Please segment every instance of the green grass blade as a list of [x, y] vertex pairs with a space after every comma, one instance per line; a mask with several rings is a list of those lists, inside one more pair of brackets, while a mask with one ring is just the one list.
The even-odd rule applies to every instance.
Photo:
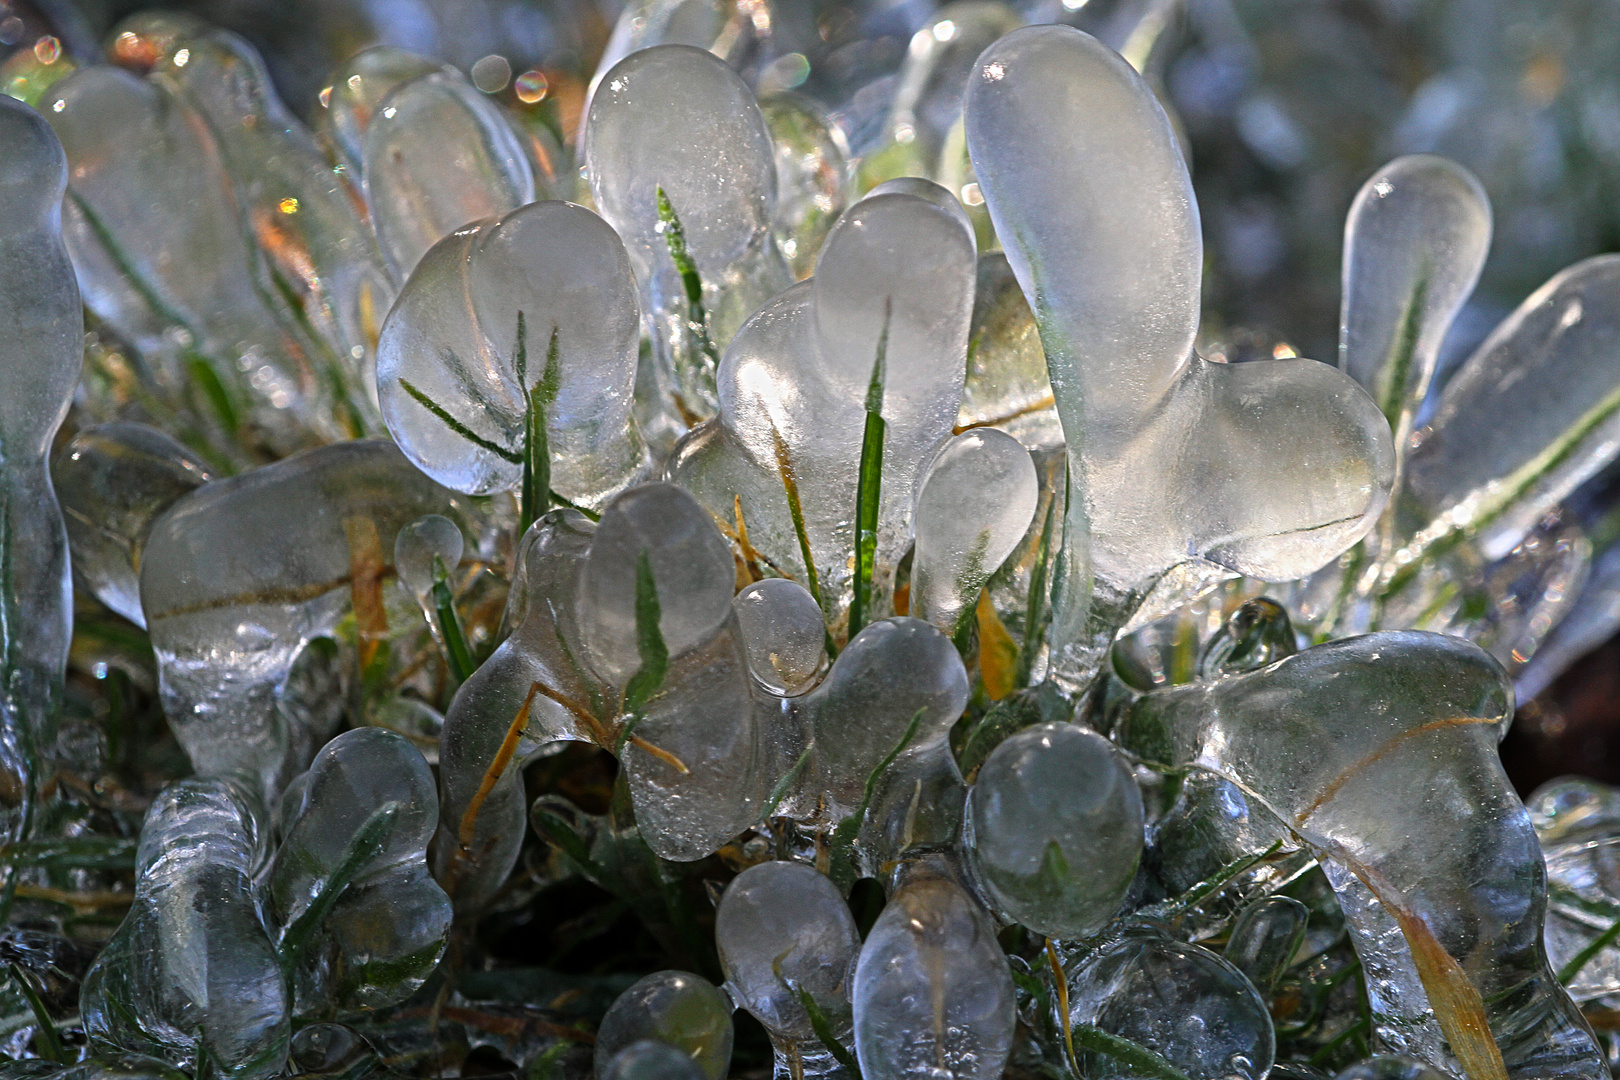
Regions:
[[434, 579], [432, 587], [432, 596], [436, 618], [447, 656], [447, 660], [452, 676], [457, 683], [465, 682], [476, 668], [459, 616], [455, 609], [447, 571], [441, 558], [435, 554], [433, 562]]
[[860, 830], [866, 819], [882, 778], [898, 757], [917, 736], [926, 709], [919, 709], [911, 719], [896, 744], [867, 776], [861, 801], [853, 812], [838, 825], [833, 834], [830, 846], [832, 855], [829, 877], [845, 891], [855, 881], [854, 846]]
[[1056, 495], [1053, 491], [1043, 524], [1040, 545], [1035, 563], [1032, 568], [1028, 591], [1023, 645], [1019, 661], [1018, 686], [1028, 686], [1035, 659], [1044, 638], [1046, 613], [1044, 609], [1055, 522]]
[[[643, 706], [661, 687], [667, 674], [669, 657], [668, 650], [660, 629], [661, 609], [649, 556], [644, 549], [638, 557], [637, 568], [635, 608], [637, 643], [641, 664], [627, 685], [625, 695], [625, 712], [635, 715], [639, 714]], [[621, 749], [629, 734], [629, 724], [619, 739]]]
[[508, 449], [475, 433], [417, 387], [409, 381], [402, 378], [399, 383], [406, 393], [426, 409], [454, 433], [470, 443], [496, 455], [513, 464], [522, 465], [524, 460], [523, 455]]
[[551, 466], [547, 423], [549, 407], [555, 399], [558, 381], [559, 330], [553, 327], [548, 346], [546, 366], [539, 384], [533, 388], [527, 387], [526, 333], [523, 312], [518, 317], [517, 367], [526, 402], [523, 450], [523, 471], [520, 492], [520, 512], [519, 535], [525, 534], [532, 523], [551, 509]]
[[883, 448], [887, 426], [882, 415], [887, 345], [892, 314], [892, 300], [886, 300], [884, 318], [876, 348], [873, 370], [865, 402], [866, 411], [858, 473], [854, 533], [854, 557], [855, 573], [848, 625], [848, 638], [852, 640], [870, 617], [882, 474]]
[[1097, 1054], [1113, 1058], [1128, 1067], [1132, 1075], [1160, 1080], [1189, 1080], [1188, 1076], [1159, 1054], [1135, 1042], [1088, 1025], [1073, 1025], [1070, 1029], [1074, 1045]]
[[760, 816], [760, 821], [768, 820], [774, 813], [798, 778], [807, 766], [814, 748], [813, 739], [806, 747], [794, 764], [778, 781], [769, 794]]
[[808, 1017], [815, 1037], [848, 1072], [853, 1080], [863, 1080], [856, 1056], [838, 1040], [833, 1032], [828, 1018], [810, 993], [802, 987], [796, 987], [797, 996]]
[[1611, 925], [1582, 949], [1563, 966], [1558, 973], [1558, 980], [1560, 984], [1567, 987], [1573, 982], [1583, 968], [1604, 949], [1613, 944], [1620, 935], [1620, 919], [1616, 919]]
[[660, 185], [656, 190], [657, 212], [671, 259], [681, 277], [687, 302], [687, 321], [691, 330], [697, 338], [701, 350], [712, 371], [717, 369], [720, 359], [709, 329], [709, 322], [704, 302], [701, 278], [687, 246], [683, 228], [673, 205]]

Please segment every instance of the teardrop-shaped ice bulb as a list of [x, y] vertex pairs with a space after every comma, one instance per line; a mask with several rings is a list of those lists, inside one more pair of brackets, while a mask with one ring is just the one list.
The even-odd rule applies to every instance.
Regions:
[[1114, 916], [1135, 874], [1144, 843], [1142, 800], [1128, 763], [1105, 737], [1069, 723], [1046, 723], [1021, 731], [1002, 742], [982, 765], [968, 799], [973, 831], [968, 851], [991, 898], [1003, 913], [1043, 935], [1078, 940], [1095, 934]]
[[1015, 1024], [1013, 989], [1005, 955], [996, 941], [996, 925], [963, 888], [948, 877], [919, 864], [891, 897], [863, 944], [854, 979], [856, 1053], [864, 1076], [873, 1080], [993, 1080], [1000, 1077], [1010, 1051]]
[[1352, 205], [1345, 227], [1339, 366], [1370, 391], [1391, 425], [1398, 455], [1404, 456], [1413, 416], [1429, 388], [1441, 342], [1457, 312], [1472, 291], [1490, 245], [1492, 210], [1483, 188], [1468, 169], [1434, 155], [1414, 155], [1390, 161], [1364, 184]]
[[1039, 497], [1039, 485], [1031, 456], [1015, 438], [993, 428], [979, 428], [951, 438], [935, 458], [922, 484], [913, 518], [914, 552], [910, 615], [928, 621], [947, 634], [953, 634], [975, 606], [980, 590], [1016, 547], [1029, 528]]
[[790, 695], [804, 691], [821, 671], [825, 658], [826, 631], [821, 610], [811, 595], [795, 582], [780, 578], [767, 578], [752, 584], [736, 595], [733, 602], [752, 674], [762, 685], [775, 694]]
[[397, 279], [404, 280], [425, 252], [446, 235], [477, 219], [500, 216], [536, 198], [533, 170], [516, 133], [494, 103], [456, 73], [436, 71], [400, 85], [382, 101], [366, 129], [364, 149], [364, 186], [378, 240]]
[[436, 580], [459, 566], [464, 548], [464, 540], [459, 527], [448, 518], [438, 514], [430, 514], [413, 521], [399, 531], [394, 547], [395, 567], [399, 580], [419, 602], [427, 605]]

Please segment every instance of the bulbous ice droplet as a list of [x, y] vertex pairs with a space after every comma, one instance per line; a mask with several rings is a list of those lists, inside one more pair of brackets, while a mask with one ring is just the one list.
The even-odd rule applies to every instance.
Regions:
[[[640, 336], [635, 284], [624, 247], [612, 229], [591, 211], [565, 202], [546, 201], [526, 205], [502, 218], [471, 223], [432, 247], [416, 266], [384, 324], [378, 348], [378, 383], [384, 418], [402, 449], [425, 473], [455, 489], [477, 494], [516, 489], [523, 479], [525, 454], [547, 454], [553, 491], [595, 507], [646, 469], [645, 454], [631, 411]], [[544, 447], [534, 446], [528, 418], [536, 409], [544, 418]]]
[[1398, 1055], [1385, 1055], [1371, 1058], [1353, 1065], [1337, 1074], [1333, 1080], [1446, 1080], [1446, 1075], [1421, 1061]]
[[652, 1039], [643, 1039], [622, 1049], [597, 1073], [604, 1080], [703, 1080], [707, 1075], [689, 1055], [674, 1046]]
[[685, 1053], [698, 1067], [705, 1080], [724, 1080], [728, 1072], [733, 1041], [732, 1004], [723, 991], [699, 976], [680, 971], [660, 971], [638, 980], [614, 1001], [599, 1025], [594, 1051], [597, 1074], [605, 1076], [621, 1051], [648, 1038], [663, 1043]]
[[[1367, 532], [1381, 511], [1393, 479], [1393, 454], [1387, 425], [1371, 399], [1348, 377], [1325, 365], [1289, 360], [1228, 365], [1205, 362], [1192, 351], [1200, 313], [1201, 234], [1191, 184], [1172, 128], [1149, 85], [1120, 57], [1081, 31], [1042, 25], [1009, 33], [980, 56], [966, 94], [966, 130], [976, 174], [1011, 265], [1039, 321], [1060, 418], [1068, 437], [1071, 490], [1066, 522], [1065, 573], [1050, 635], [1056, 677], [1077, 686], [1088, 682], [1113, 634], [1153, 592], [1154, 610], [1168, 610], [1227, 573], [1289, 581], [1324, 565]], [[1038, 167], [1032, 167], [1024, 148], [1046, 146]], [[1166, 485], [1143, 485], [1146, 474], [1176, 477]], [[1248, 452], [1256, 444], [1270, 448], [1263, 458]]]
[[1050, 723], [1028, 728], [1004, 740], [986, 760], [968, 797], [973, 832], [968, 854], [995, 905], [1014, 920], [1048, 937], [1075, 939], [1092, 936], [1113, 917], [1134, 877], [1143, 846], [1143, 811], [1141, 797], [1129, 765], [1106, 738], [1072, 724]]
[[280, 959], [260, 920], [251, 876], [264, 855], [251, 804], [232, 784], [218, 779], [187, 779], [164, 789], [147, 812], [137, 855], [135, 895], [130, 911], [86, 977], [80, 999], [87, 1033], [96, 1047], [152, 1054], [191, 1070], [202, 1054], [227, 1076], [260, 1080], [280, 1072], [287, 1053], [290, 1003]]
[[51, 479], [48, 450], [71, 402], [83, 359], [83, 322], [79, 291], [62, 237], [61, 201], [68, 175], [64, 150], [41, 114], [7, 96], [0, 103], [0, 243], [0, 381], [0, 438], [5, 464], [0, 473], [0, 549], [5, 585], [0, 597], [0, 780], [14, 793], [0, 813], [0, 839], [12, 843], [31, 816], [38, 787], [49, 774], [71, 632], [72, 602], [68, 539]]
[[854, 978], [855, 1044], [862, 1075], [874, 1079], [994, 1080], [1003, 1073], [1016, 1025], [1012, 981], [991, 919], [958, 883], [920, 864], [892, 896], [862, 946]]
[[357, 441], [327, 446], [199, 488], [170, 507], [152, 527], [141, 568], [141, 599], [157, 660], [164, 707], [177, 737], [200, 775], [238, 775], [269, 801], [312, 754], [316, 732], [284, 710], [281, 690], [307, 641], [332, 632], [348, 611], [363, 617], [361, 651], [375, 646], [382, 612], [382, 586], [393, 552], [388, 540], [421, 515], [449, 510], [450, 493], [427, 479], [390, 442]]
[[376, 1058], [366, 1040], [355, 1030], [342, 1024], [326, 1022], [308, 1024], [293, 1035], [289, 1048], [289, 1061], [299, 1073], [331, 1074], [343, 1072], [346, 1068], [359, 1065]]
[[849, 149], [842, 130], [812, 99], [788, 91], [761, 96], [760, 106], [775, 147], [777, 194], [772, 226], [775, 241], [797, 281], [809, 277], [829, 231], [849, 202]]
[[146, 620], [140, 605], [138, 569], [144, 547], [155, 519], [180, 497], [213, 479], [210, 468], [183, 445], [158, 429], [135, 423], [112, 423], [82, 430], [60, 453], [52, 470], [71, 542], [74, 570], [104, 604], [143, 628]]
[[660, 614], [658, 625], [670, 657], [675, 657], [710, 638], [730, 613], [734, 578], [732, 554], [705, 511], [684, 491], [668, 483], [641, 486], [615, 499], [603, 513], [579, 581], [579, 617], [586, 662], [608, 682], [622, 686], [642, 663], [637, 640], [637, 602], [644, 564], [656, 590]]
[[[715, 412], [715, 370], [721, 353], [750, 314], [791, 280], [770, 231], [776, 193], [776, 172], [771, 138], [752, 92], [724, 62], [705, 50], [671, 43], [629, 54], [600, 79], [591, 102], [584, 134], [584, 159], [598, 208], [624, 240], [636, 269], [662, 397], [671, 409], [702, 419]], [[681, 247], [698, 279], [689, 281], [675, 261], [675, 247]]]
[[913, 519], [914, 555], [910, 614], [952, 635], [973, 609], [981, 588], [1017, 546], [1030, 526], [1040, 494], [1034, 465], [1028, 452], [1011, 436], [989, 427], [962, 433], [948, 441], [935, 458], [922, 482]]
[[1415, 154], [1388, 163], [1364, 184], [1351, 207], [1345, 228], [1339, 367], [1369, 390], [1392, 427], [1397, 455], [1404, 456], [1414, 414], [1428, 391], [1442, 339], [1477, 280], [1491, 241], [1491, 209], [1483, 188], [1469, 171], [1443, 157]]
[[458, 526], [444, 515], [430, 514], [410, 523], [400, 530], [395, 541], [394, 556], [396, 572], [400, 581], [420, 603], [427, 605], [435, 582], [460, 564], [465, 542]]
[[1120, 743], [1157, 761], [1200, 764], [1231, 780], [1319, 852], [1370, 975], [1367, 983], [1380, 1039], [1442, 1067], [1480, 1076], [1601, 1075], [1601, 1054], [1548, 965], [1542, 939], [1546, 900], [1542, 855], [1528, 816], [1503, 773], [1496, 746], [1513, 714], [1511, 686], [1499, 664], [1476, 646], [1442, 635], [1398, 630], [1319, 645], [1253, 671], [1146, 695], [1130, 708], [1115, 729]]
[[861, 944], [852, 915], [837, 888], [824, 875], [804, 864], [773, 860], [748, 868], [728, 885], [716, 913], [715, 938], [726, 979], [742, 1005], [778, 1039], [807, 1042], [816, 1038], [799, 992], [808, 994], [828, 1019], [836, 1036], [849, 1030], [848, 976]]
[[1303, 939], [1309, 914], [1305, 905], [1290, 897], [1277, 895], [1257, 900], [1242, 911], [1234, 925], [1225, 950], [1225, 957], [1259, 988], [1268, 993], [1292, 962]]
[[451, 73], [451, 69], [431, 58], [390, 46], [378, 45], [358, 52], [334, 73], [327, 94], [323, 95], [323, 110], [319, 115], [320, 127], [338, 157], [358, 182], [363, 174], [366, 131], [385, 98], [396, 88], [413, 79], [433, 73]]
[[403, 280], [430, 247], [463, 225], [482, 218], [498, 217], [534, 200], [536, 191], [532, 167], [516, 134], [496, 104], [455, 73], [437, 71], [400, 84], [376, 109], [364, 136], [364, 185], [377, 238], [397, 280]]
[[[1131, 1041], [1159, 1055], [1192, 1080], [1262, 1080], [1272, 1066], [1276, 1038], [1266, 1003], [1240, 971], [1220, 957], [1199, 946], [1181, 943], [1152, 931], [1137, 931], [1092, 953], [1067, 972], [1070, 1027], [1088, 1026]], [[1139, 1075], [1116, 1058], [1077, 1047], [1084, 1075], [1105, 1080]]]
[[[450, 927], [450, 900], [429, 874], [424, 853], [437, 823], [438, 802], [432, 773], [422, 756], [403, 736], [381, 728], [365, 727], [344, 732], [321, 749], [301, 786], [301, 802], [266, 873], [263, 907], [276, 942], [292, 970], [295, 1007], [300, 1014], [391, 1005], [410, 996], [436, 967]], [[316, 927], [303, 925], [316, 905], [330, 905]]]
[[750, 671], [772, 694], [787, 695], [802, 692], [821, 671], [825, 660], [825, 627], [821, 610], [811, 595], [797, 583], [781, 578], [768, 578], [752, 584], [736, 595], [732, 602], [747, 653]]
[[1555, 503], [1613, 458], [1620, 428], [1620, 370], [1611, 361], [1620, 326], [1620, 255], [1590, 257], [1552, 277], [1496, 329], [1448, 382], [1422, 441], [1407, 462], [1416, 531], [1407, 546], [1411, 556], [1458, 533], [1471, 537], [1488, 559], [1504, 557]]

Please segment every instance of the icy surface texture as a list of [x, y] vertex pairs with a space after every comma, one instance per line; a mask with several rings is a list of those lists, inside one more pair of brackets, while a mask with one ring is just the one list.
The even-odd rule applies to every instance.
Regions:
[[500, 217], [538, 197], [534, 169], [517, 132], [495, 104], [454, 71], [437, 70], [399, 84], [373, 110], [364, 133], [363, 168], [365, 194], [378, 240], [396, 279], [405, 280], [420, 259], [437, 241], [475, 220]]
[[856, 1051], [863, 1076], [879, 1080], [930, 1077], [958, 1080], [994, 1080], [1002, 1074], [1011, 1045], [1015, 1021], [1012, 981], [990, 917], [955, 880], [926, 863], [920, 863], [892, 895], [862, 946], [853, 981]]
[[1143, 811], [1141, 797], [1126, 759], [1103, 736], [1072, 724], [1049, 723], [1027, 728], [1002, 742], [981, 767], [969, 796], [972, 830], [969, 851], [975, 870], [998, 909], [1006, 916], [1046, 936], [1070, 939], [1087, 938], [1098, 932], [1115, 915], [1134, 876], [1143, 845]]
[[415, 267], [383, 326], [377, 365], [384, 418], [407, 457], [432, 478], [454, 489], [478, 495], [515, 489], [524, 481], [527, 460], [548, 461], [550, 487], [569, 500], [595, 507], [648, 467], [632, 411], [640, 325], [635, 282], [623, 244], [602, 218], [570, 203], [547, 201], [528, 204], [500, 218], [470, 222], [432, 247]]
[[598, 1028], [594, 1052], [595, 1067], [601, 1076], [620, 1051], [647, 1038], [657, 1040], [685, 1052], [696, 1063], [706, 1080], [724, 1080], [729, 1071], [733, 1036], [732, 1005], [725, 992], [699, 976], [680, 971], [661, 971], [641, 978], [614, 1001]]
[[446, 66], [430, 58], [389, 46], [375, 46], [355, 54], [334, 75], [319, 116], [319, 131], [333, 154], [358, 183], [364, 171], [366, 132], [386, 97], [401, 85], [419, 77], [436, 73], [452, 74]]
[[826, 654], [823, 615], [813, 596], [795, 582], [780, 578], [767, 578], [751, 584], [737, 594], [732, 603], [745, 645], [750, 673], [770, 692], [786, 697], [808, 689], [824, 669]]
[[255, 810], [231, 782], [221, 779], [192, 779], [170, 786], [151, 806], [142, 829], [135, 898], [129, 913], [88, 974], [81, 996], [86, 1029], [95, 1048], [151, 1054], [192, 1072], [202, 1054], [226, 1077], [255, 1080], [276, 1075], [285, 1063], [289, 1034], [289, 993], [280, 960], [260, 919], [251, 878], [264, 857], [264, 838], [255, 824]]
[[[904, 190], [878, 190], [850, 208], [830, 233], [813, 278], [771, 299], [738, 334], [720, 367], [720, 417], [695, 431], [676, 451], [668, 472], [724, 522], [742, 514], [752, 544], [769, 563], [816, 593], [834, 627], [849, 604], [856, 584], [849, 562], [867, 417], [882, 415], [881, 486], [875, 522], [869, 613], [888, 613], [896, 566], [912, 540], [912, 513], [923, 472], [939, 443], [950, 435], [960, 400], [974, 283], [974, 243], [953, 196], [927, 181], [910, 181]], [[992, 533], [1018, 529], [1023, 526], [1001, 522]], [[805, 547], [814, 570], [805, 568]]]
[[[1067, 969], [1070, 1029], [1095, 1029], [1150, 1050], [1192, 1080], [1214, 1080], [1231, 1077], [1259, 1080], [1268, 1074], [1274, 1055], [1274, 1029], [1264, 999], [1233, 964], [1201, 947], [1180, 942], [1149, 930], [1136, 930], [1086, 955]], [[1139, 1075], [1127, 1062], [1103, 1053], [1076, 1050], [1085, 1076], [1114, 1079]]]
[[164, 708], [174, 731], [200, 775], [234, 775], [270, 801], [330, 733], [310, 729], [284, 689], [300, 652], [313, 638], [331, 636], [340, 620], [354, 612], [361, 667], [371, 662], [388, 632], [381, 591], [399, 529], [422, 515], [449, 509], [451, 494], [426, 478], [389, 442], [361, 441], [332, 445], [199, 488], [170, 507], [151, 528], [141, 569], [141, 601], [157, 657]]
[[[312, 142], [269, 93], [256, 57], [238, 39], [219, 34], [198, 42], [198, 69], [188, 75], [190, 50], [174, 48], [167, 63], [144, 79], [114, 67], [92, 66], [53, 86], [43, 109], [67, 151], [72, 178], [63, 208], [65, 235], [87, 306], [137, 350], [140, 379], [181, 422], [195, 426], [226, 454], [239, 454], [246, 434], [278, 453], [364, 432], [373, 412], [361, 384], [364, 310], [387, 306], [371, 244], [342, 182], [325, 170]], [[172, 49], [179, 27], [166, 27], [163, 44]]]
[[982, 587], [1016, 547], [1031, 524], [1039, 497], [1037, 474], [1029, 454], [1013, 437], [991, 427], [958, 434], [943, 445], [922, 479], [913, 518], [914, 545], [910, 613], [953, 635], [963, 620], [971, 615]]
[[183, 445], [156, 428], [134, 423], [113, 423], [82, 430], [60, 453], [52, 469], [71, 544], [74, 572], [103, 603], [138, 626], [146, 626], [139, 593], [139, 567], [148, 537], [157, 518], [181, 497], [215, 478], [209, 466]]
[[766, 1027], [780, 1062], [790, 1060], [823, 1062], [829, 1054], [820, 1042], [805, 1002], [808, 998], [835, 1039], [847, 1041], [852, 1021], [849, 983], [861, 944], [850, 910], [836, 886], [814, 868], [798, 863], [771, 860], [743, 871], [726, 889], [716, 914], [715, 939], [726, 980], [738, 1002]]
[[1569, 974], [1566, 984], [1577, 1001], [1586, 1002], [1620, 991], [1620, 950], [1602, 938], [1620, 917], [1620, 793], [1610, 786], [1582, 778], [1566, 777], [1543, 786], [1531, 795], [1526, 804], [1546, 858], [1549, 891], [1546, 943], [1553, 970]]
[[394, 292], [383, 259], [348, 180], [330, 168], [311, 134], [277, 98], [260, 56], [242, 38], [221, 29], [188, 29], [182, 21], [164, 27], [165, 16], [148, 15], [126, 32], [163, 38], [162, 57], [152, 75], [200, 115], [219, 150], [245, 232], [258, 250], [267, 299], [284, 310], [283, 321], [304, 364], [329, 386], [331, 408], [350, 437], [376, 430], [375, 387], [366, 386], [375, 331], [371, 321], [391, 304]]
[[849, 203], [849, 150], [842, 126], [833, 121], [812, 99], [789, 91], [762, 95], [759, 104], [775, 147], [776, 199], [772, 229], [778, 247], [797, 281], [810, 276], [828, 232]]
[[717, 408], [716, 371], [723, 350], [748, 316], [792, 279], [771, 232], [777, 181], [773, 142], [753, 93], [726, 64], [707, 51], [669, 43], [627, 55], [599, 80], [584, 124], [584, 161], [598, 209], [625, 241], [641, 288], [642, 307], [653, 352], [651, 371], [663, 416], [651, 434], [654, 439], [714, 414]]
[[[750, 667], [751, 648], [733, 601], [735, 563], [708, 514], [681, 489], [661, 484], [634, 488], [611, 501], [597, 526], [573, 511], [555, 511], [536, 524], [527, 544], [525, 581], [508, 602], [514, 633], [459, 692], [447, 718], [442, 754], [445, 816], [441, 858], [462, 851], [452, 893], [459, 903], [472, 903], [504, 875], [516, 855], [523, 805], [515, 770], [489, 772], [502, 753], [519, 762], [559, 738], [592, 741], [621, 755], [641, 834], [660, 857], [688, 861], [709, 854], [762, 816], [774, 791], [777, 811], [831, 827], [872, 804], [865, 788], [875, 767], [896, 755], [901, 763], [940, 746], [967, 701], [967, 675], [951, 642], [923, 621], [904, 618], [874, 622], [847, 646], [816, 685], [785, 698]], [[790, 591], [785, 609], [799, 670], [813, 671], [807, 606]], [[747, 624], [762, 627], [771, 650], [786, 632], [774, 617]]]
[[437, 824], [438, 803], [433, 776], [422, 756], [403, 736], [378, 728], [357, 728], [329, 741], [296, 787], [297, 805], [282, 807], [282, 840], [265, 873], [262, 905], [274, 942], [292, 976], [293, 1008], [299, 1015], [320, 1014], [332, 1008], [378, 1008], [409, 997], [435, 969], [445, 946], [451, 918], [450, 900], [429, 874], [425, 852]]
[[620, 1051], [598, 1074], [605, 1080], [702, 1080], [706, 1075], [694, 1060], [678, 1048], [657, 1040], [646, 1039], [634, 1043]]
[[0, 373], [5, 389], [0, 401], [0, 597], [0, 780], [7, 793], [0, 814], [0, 835], [9, 843], [21, 840], [51, 771], [51, 757], [61, 711], [73, 611], [68, 539], [49, 470], [49, 448], [72, 399], [82, 357], [82, 320], [78, 287], [63, 243], [60, 204], [68, 170], [61, 145], [38, 113], [10, 98], [0, 100], [0, 235]]
[[[1047, 25], [1012, 32], [981, 55], [966, 94], [967, 136], [980, 186], [1015, 273], [1036, 314], [1068, 444], [1071, 496], [1065, 522], [1065, 573], [1051, 637], [1058, 677], [1078, 683], [1089, 679], [1107, 642], [1158, 585], [1153, 605], [1165, 611], [1223, 574], [1287, 581], [1323, 566], [1371, 529], [1392, 484], [1393, 458], [1388, 426], [1370, 398], [1348, 377], [1325, 365], [1293, 360], [1224, 365], [1207, 362], [1192, 351], [1198, 327], [1202, 244], [1189, 178], [1169, 123], [1146, 83], [1116, 54], [1082, 32]], [[1037, 164], [1025, 152], [1032, 144], [1048, 148]]]
[[1542, 941], [1546, 874], [1530, 820], [1503, 774], [1495, 747], [1512, 715], [1512, 690], [1500, 665], [1472, 644], [1438, 635], [1399, 630], [1338, 641], [1306, 650], [1249, 672], [1147, 695], [1127, 711], [1117, 735], [1127, 747], [1150, 759], [1205, 767], [1232, 782], [1303, 838], [1322, 856], [1362, 958], [1378, 1034], [1385, 1044], [1470, 1076], [1600, 1075], [1604, 1067], [1590, 1030], [1549, 968]]

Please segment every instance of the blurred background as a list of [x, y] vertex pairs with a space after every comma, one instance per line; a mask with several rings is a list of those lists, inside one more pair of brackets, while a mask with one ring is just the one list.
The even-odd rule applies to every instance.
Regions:
[[[1331, 361], [1336, 353], [1342, 224], [1354, 193], [1376, 167], [1399, 154], [1434, 151], [1464, 164], [1481, 179], [1494, 205], [1496, 233], [1482, 280], [1445, 346], [1441, 380], [1515, 306], [1556, 271], [1590, 254], [1620, 249], [1620, 0], [1022, 0], [1011, 5], [1026, 22], [1068, 21], [1109, 41], [1149, 75], [1181, 129], [1200, 203], [1206, 243], [1206, 347], [1232, 356], [1303, 354]], [[873, 161], [897, 141], [892, 115], [901, 63], [923, 32], [940, 42], [940, 5], [927, 0], [634, 0], [628, 13], [618, 0], [199, 0], [154, 4], [131, 0], [0, 0], [0, 89], [22, 98], [74, 66], [105, 59], [120, 21], [145, 8], [178, 9], [241, 34], [262, 52], [285, 103], [308, 121], [318, 114], [331, 71], [364, 46], [382, 43], [437, 57], [466, 71], [477, 87], [571, 138], [601, 55], [660, 19], [667, 39], [704, 44], [731, 61], [759, 90], [793, 89], [819, 103], [837, 121], [855, 156]], [[1562, 772], [1620, 781], [1620, 547], [1615, 544], [1620, 476], [1613, 470], [1592, 480], [1565, 505], [1591, 535], [1596, 558], [1572, 627], [1562, 628], [1545, 661], [1521, 678], [1521, 714], [1503, 749], [1508, 769], [1523, 793]]]

